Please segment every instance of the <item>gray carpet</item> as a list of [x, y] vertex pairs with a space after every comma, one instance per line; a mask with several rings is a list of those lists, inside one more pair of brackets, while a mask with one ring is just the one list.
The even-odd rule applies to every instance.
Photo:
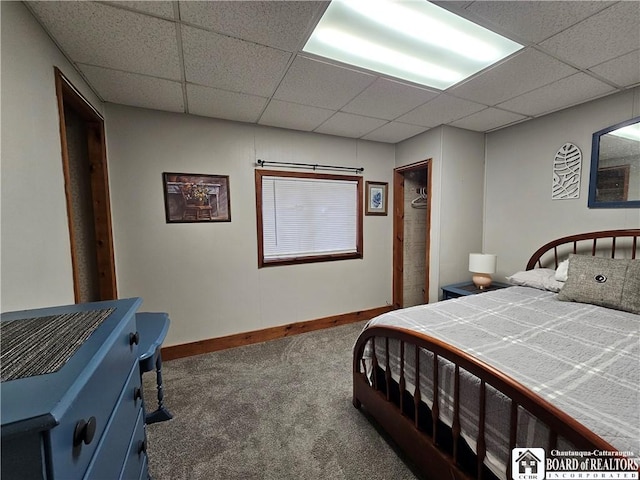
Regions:
[[[150, 471], [154, 480], [205, 479], [271, 479], [275, 480], [378, 479], [398, 480], [419, 478], [401, 458], [390, 443], [364, 414], [352, 406], [351, 363], [352, 347], [364, 323], [360, 322], [253, 345], [176, 360], [164, 362], [165, 404], [174, 415], [172, 420], [147, 426]], [[144, 379], [145, 398], [149, 407], [155, 407], [154, 375], [148, 372]]]

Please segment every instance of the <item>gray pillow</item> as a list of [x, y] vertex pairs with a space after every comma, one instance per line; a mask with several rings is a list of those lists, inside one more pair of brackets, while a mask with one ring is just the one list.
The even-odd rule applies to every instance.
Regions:
[[640, 260], [616, 259], [571, 254], [569, 258], [568, 275], [566, 282], [558, 294], [558, 300], [587, 303], [630, 312], [640, 314]]

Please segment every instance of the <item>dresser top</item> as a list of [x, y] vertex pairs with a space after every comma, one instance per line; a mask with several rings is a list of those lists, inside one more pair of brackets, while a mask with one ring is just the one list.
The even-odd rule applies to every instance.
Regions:
[[[142, 302], [140, 297], [120, 300], [88, 303], [3, 313], [0, 318], [1, 322], [59, 315], [69, 313], [114, 309], [90, 335], [60, 369], [52, 373], [38, 375], [2, 382], [0, 386], [0, 399], [2, 436], [28, 430], [43, 430], [51, 428], [57, 424], [75, 397], [109, 351], [121, 326], [132, 317]], [[47, 348], [47, 339], [37, 335], [33, 348], [43, 350]]]

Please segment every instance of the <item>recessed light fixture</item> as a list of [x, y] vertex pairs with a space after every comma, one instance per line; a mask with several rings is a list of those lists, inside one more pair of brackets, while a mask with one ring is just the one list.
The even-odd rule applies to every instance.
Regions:
[[305, 52], [401, 79], [444, 90], [524, 47], [519, 44], [424, 0], [333, 0], [328, 7], [303, 49]]

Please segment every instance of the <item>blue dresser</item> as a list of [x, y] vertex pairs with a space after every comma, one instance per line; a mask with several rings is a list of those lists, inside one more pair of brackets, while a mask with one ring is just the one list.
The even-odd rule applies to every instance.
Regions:
[[[2, 314], [2, 381], [0, 385], [1, 415], [1, 479], [93, 480], [148, 479], [146, 440], [138, 346], [140, 338], [136, 326], [136, 311], [142, 302], [140, 298], [127, 299], [6, 313]], [[21, 352], [12, 359], [10, 353], [21, 348]], [[21, 359], [28, 359], [24, 365], [20, 365]]]

